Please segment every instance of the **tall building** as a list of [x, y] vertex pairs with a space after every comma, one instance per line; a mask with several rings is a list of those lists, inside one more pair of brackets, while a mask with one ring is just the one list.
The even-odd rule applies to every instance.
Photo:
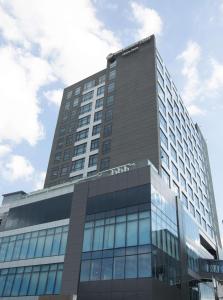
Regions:
[[194, 124], [156, 48], [154, 35], [107, 56], [107, 68], [65, 89], [63, 96], [51, 151], [44, 189], [28, 194], [21, 191], [4, 195], [3, 205], [0, 209], [0, 297], [32, 297], [29, 299], [48, 299], [45, 295], [51, 295], [52, 299], [76, 299], [80, 300], [107, 299], [186, 299], [215, 299], [220, 295], [223, 276], [223, 263], [220, 259], [221, 243], [206, 142], [197, 124]]

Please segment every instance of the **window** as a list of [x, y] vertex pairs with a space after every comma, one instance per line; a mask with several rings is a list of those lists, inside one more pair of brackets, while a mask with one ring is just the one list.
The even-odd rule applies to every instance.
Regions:
[[181, 175], [180, 176], [180, 182], [182, 189], [183, 187], [185, 191], [186, 189], [186, 182], [185, 178]]
[[185, 171], [184, 163], [181, 158], [179, 158], [179, 167], [181, 170], [181, 172], [182, 170], [184, 174]]
[[82, 118], [78, 120], [77, 127], [81, 127], [89, 124], [90, 122], [90, 115], [87, 116]]
[[89, 158], [88, 168], [89, 167], [96, 166], [97, 164], [98, 158], [98, 154], [94, 154], [96, 155], [91, 155]]
[[162, 167], [162, 177], [168, 186], [170, 187], [170, 176]]
[[88, 112], [91, 111], [92, 107], [92, 103], [88, 103], [90, 104], [87, 104], [83, 106], [80, 107], [80, 112], [79, 113], [80, 115]]
[[162, 162], [165, 166], [169, 168], [169, 157], [165, 151], [164, 152], [163, 148], [161, 148], [161, 158]]
[[85, 83], [83, 88], [84, 90], [84, 91], [94, 87], [95, 85], [95, 80], [91, 80], [91, 81]]
[[88, 133], [89, 129], [85, 129], [85, 130], [80, 131], [76, 133], [76, 141], [78, 141], [84, 139], [88, 137]]
[[61, 138], [57, 140], [57, 144], [56, 148], [59, 149], [61, 149], [63, 147], [64, 143], [64, 138]]
[[185, 207], [188, 208], [188, 200], [184, 193], [182, 193], [182, 201]]
[[178, 174], [178, 170], [174, 163], [172, 162], [171, 166], [172, 164], [172, 173], [174, 177], [174, 178], [178, 180], [179, 178]]
[[104, 106], [103, 105], [104, 98], [99, 98], [101, 99], [98, 99], [97, 98], [95, 107], [96, 109]]
[[79, 102], [79, 98], [75, 98], [73, 102], [73, 107], [77, 106]]
[[160, 130], [160, 134], [161, 142], [166, 148], [167, 150], [168, 148], [168, 140], [166, 136], [163, 132], [164, 131]]
[[106, 106], [112, 105], [114, 101], [114, 97], [115, 96], [111, 95], [107, 97], [106, 102]]
[[164, 80], [160, 72], [157, 70], [157, 77], [159, 82], [164, 89]]
[[174, 161], [177, 162], [177, 153], [173, 146], [172, 145], [170, 146], [171, 150], [170, 148], [171, 152], [171, 156]]
[[64, 161], [69, 160], [70, 160], [71, 156], [71, 149], [68, 149], [64, 151], [63, 161], [64, 159]]
[[108, 110], [105, 112], [105, 121], [111, 121], [112, 119], [112, 109]]
[[106, 79], [105, 74], [101, 76], [100, 76], [98, 81], [100, 85], [101, 84], [105, 82], [105, 77]]
[[107, 137], [111, 135], [112, 133], [112, 124], [107, 124], [104, 126], [103, 135], [105, 137]]
[[161, 112], [166, 116], [166, 108], [162, 100], [159, 98], [159, 107]]
[[116, 70], [114, 69], [115, 70], [111, 70], [109, 74], [109, 80], [111, 80], [115, 79], [116, 75]]
[[102, 86], [97, 89], [97, 94], [98, 96], [104, 94], [105, 88], [105, 86]]
[[174, 145], [176, 145], [176, 139], [174, 134], [172, 130], [170, 128], [169, 130], [169, 136]]
[[99, 134], [101, 129], [101, 124], [97, 124], [99, 125], [96, 125], [93, 127], [92, 134], [93, 135]]
[[84, 102], [88, 101], [92, 99], [94, 94], [94, 91], [91, 91], [87, 93], [82, 96], [82, 102]]
[[101, 111], [95, 112], [94, 117], [94, 122], [97, 121], [101, 120], [102, 118], [102, 109]]
[[77, 96], [80, 94], [81, 89], [82, 88], [78, 87], [74, 90], [74, 95]]
[[105, 154], [109, 152], [110, 152], [111, 148], [111, 140], [107, 140], [103, 142], [102, 147], [102, 153]]
[[158, 95], [163, 102], [165, 102], [165, 94], [161, 86], [158, 84]]
[[62, 158], [62, 152], [58, 152], [55, 154], [54, 161], [55, 163], [60, 161]]
[[51, 171], [51, 178], [54, 178], [58, 177], [59, 173], [59, 168], [53, 168]]
[[169, 99], [167, 102], [168, 110], [172, 115], [173, 113], [173, 108], [170, 102], [169, 103]]
[[45, 265], [29, 266], [21, 268], [15, 268], [3, 269], [0, 273], [0, 298], [7, 296], [7, 297], [20, 296], [23, 298], [26, 296], [34, 296], [46, 294], [60, 294], [62, 280], [63, 264], [53, 264], [49, 265]]
[[77, 160], [73, 162], [72, 167], [72, 171], [78, 171], [83, 169], [84, 168], [85, 158], [83, 158], [78, 160]]
[[87, 143], [83, 143], [85, 144], [78, 145], [74, 147], [74, 156], [77, 156], [85, 153], [86, 151], [86, 149]]
[[100, 165], [100, 169], [101, 171], [107, 169], [109, 169], [110, 163], [110, 158], [104, 158], [103, 160], [102, 158]]
[[67, 91], [66, 94], [66, 99], [70, 99], [72, 97], [72, 93], [74, 92], [70, 91]]
[[63, 176], [66, 176], [68, 174], [69, 170], [69, 165], [63, 165], [61, 169], [61, 174], [59, 175]]
[[183, 148], [179, 142], [178, 141], [177, 146], [178, 150], [182, 157], [183, 157]]
[[190, 204], [189, 209], [191, 214], [195, 217], [195, 210], [194, 206], [190, 201]]
[[199, 224], [201, 225], [201, 217], [200, 213], [196, 210], [196, 218]]
[[113, 82], [109, 84], [108, 87], [108, 93], [110, 93], [114, 91], [115, 87], [115, 83]]
[[171, 82], [168, 74], [166, 73], [165, 72], [165, 77], [168, 88], [171, 90]]
[[68, 135], [66, 138], [65, 144], [67, 145], [65, 146], [68, 146], [72, 144], [73, 144], [74, 140], [74, 135]]
[[167, 123], [165, 119], [160, 112], [160, 123], [162, 127], [166, 132], [167, 130]]
[[98, 149], [99, 147], [99, 143], [100, 139], [95, 139], [91, 141], [91, 149], [90, 147], [91, 151], [94, 150]]

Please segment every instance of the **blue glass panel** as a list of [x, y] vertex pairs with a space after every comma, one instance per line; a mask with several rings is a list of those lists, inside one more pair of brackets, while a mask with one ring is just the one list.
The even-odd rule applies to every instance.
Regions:
[[109, 249], [114, 247], [114, 225], [108, 225], [110, 226], [105, 226], [104, 241], [104, 245], [103, 249]]
[[139, 220], [139, 245], [148, 244], [150, 243], [150, 219], [149, 218], [145, 219]]
[[44, 237], [39, 237], [37, 243], [35, 254], [35, 257], [42, 257], [43, 253], [43, 250], [45, 241], [45, 237], [43, 236]]
[[28, 295], [35, 295], [36, 293], [37, 285], [38, 283], [39, 273], [37, 272], [33, 273], [32, 273], [31, 277], [30, 282], [28, 293]]
[[104, 227], [96, 227], [94, 232], [94, 236], [93, 249], [94, 251], [98, 250], [102, 250], [103, 243], [103, 239]]
[[91, 271], [90, 280], [98, 280], [100, 279], [101, 267], [101, 259], [96, 259], [98, 260], [92, 260], [91, 263]]
[[13, 283], [14, 278], [14, 274], [12, 275], [8, 275], [7, 278], [4, 289], [3, 296], [10, 296]]
[[19, 295], [21, 296], [26, 295], [27, 295], [30, 278], [31, 273], [30, 275], [30, 273], [27, 273], [23, 275], [22, 283], [21, 286]]
[[22, 244], [22, 240], [17, 240], [19, 241], [16, 241], [13, 254], [12, 260], [18, 260], [19, 258]]
[[84, 234], [83, 248], [83, 252], [91, 251], [92, 249], [92, 245], [93, 233], [93, 229], [91, 228], [87, 228], [89, 229], [85, 229]]
[[54, 290], [54, 294], [60, 294], [62, 281], [62, 276], [63, 272], [61, 271], [57, 271], [56, 281]]
[[45, 289], [47, 278], [47, 274], [49, 273], [45, 272], [42, 272], [39, 277], [39, 279], [37, 291], [37, 295], [42, 295], [45, 293]]
[[107, 280], [112, 279], [113, 263], [113, 258], [106, 258], [102, 260], [102, 264], [101, 279], [103, 280]]
[[58, 254], [63, 255], [64, 255], [66, 250], [67, 238], [68, 233], [66, 232], [65, 231], [62, 235], [60, 249], [60, 253]]
[[51, 271], [48, 273], [48, 277], [46, 289], [46, 294], [53, 294], [55, 281], [56, 277], [56, 271]]
[[0, 295], [1, 297], [4, 289], [4, 287], [6, 280], [6, 276], [0, 276]]
[[133, 255], [131, 256], [126, 256], [125, 275], [125, 278], [137, 278], [137, 255]]
[[22, 278], [22, 274], [17, 274], [15, 277], [12, 290], [11, 292], [11, 296], [18, 296], [19, 294], [20, 287], [21, 285]]
[[137, 241], [138, 225], [137, 227], [138, 223], [137, 221], [132, 221], [127, 223], [127, 246], [133, 246], [137, 245]]
[[113, 279], [123, 279], [124, 277], [124, 271], [125, 261], [125, 257], [115, 257], [114, 260], [114, 266]]
[[51, 251], [53, 242], [53, 235], [49, 235], [51, 236], [47, 236], [45, 240], [45, 244], [43, 254], [43, 256], [49, 256], [51, 255]]
[[0, 252], [0, 261], [4, 261], [5, 259], [6, 254], [8, 245], [8, 243], [4, 243], [1, 245]]
[[35, 254], [35, 251], [37, 242], [37, 238], [35, 237], [34, 237], [30, 239], [29, 250], [28, 248], [27, 258], [33, 258]]
[[84, 260], [83, 262], [82, 260], [81, 269], [80, 281], [88, 281], [90, 276], [90, 269], [91, 261], [89, 260]]
[[10, 261], [12, 257], [14, 246], [15, 242], [13, 241], [12, 243], [11, 241], [8, 245], [8, 247], [7, 252], [5, 257], [5, 261]]
[[29, 244], [29, 239], [24, 239], [22, 245], [20, 255], [20, 259], [24, 259], [28, 256], [27, 255]]
[[55, 234], [53, 241], [52, 250], [51, 254], [52, 256], [57, 255], [59, 254], [60, 244], [61, 238], [61, 234], [59, 233], [57, 234]]
[[115, 248], [124, 247], [125, 247], [125, 243], [126, 229], [126, 224], [124, 223], [119, 223], [121, 224], [116, 224], [115, 233]]
[[151, 254], [140, 254], [142, 255], [138, 255], [138, 277], [151, 277]]

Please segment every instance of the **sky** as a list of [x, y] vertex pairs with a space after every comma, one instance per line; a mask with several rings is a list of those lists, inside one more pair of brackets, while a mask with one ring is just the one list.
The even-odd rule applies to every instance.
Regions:
[[[223, 176], [223, 62], [223, 0], [164, 0], [109, 0], [0, 0], [0, 194], [23, 190], [27, 192], [42, 188], [45, 175], [62, 95], [63, 88], [76, 82], [106, 67], [106, 55], [152, 34], [156, 35], [157, 47], [194, 121], [200, 126], [208, 145], [219, 220], [223, 220], [223, 202], [222, 198]], [[220, 229], [223, 234], [223, 226], [220, 221]]]

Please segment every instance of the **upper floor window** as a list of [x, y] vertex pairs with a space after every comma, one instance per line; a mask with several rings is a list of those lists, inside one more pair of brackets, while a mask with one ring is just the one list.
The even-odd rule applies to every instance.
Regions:
[[110, 158], [108, 157], [103, 159], [102, 159], [100, 164], [100, 168], [101, 172], [103, 170], [109, 169], [110, 163]]
[[82, 102], [85, 102], [92, 99], [94, 94], [94, 91], [91, 91], [87, 93], [82, 96]]
[[106, 78], [105, 74], [99, 77], [99, 84], [101, 84], [105, 82], [105, 78]]
[[94, 121], [98, 121], [102, 119], [102, 109], [101, 111], [95, 112], [94, 117]]
[[105, 88], [105, 86], [102, 86], [97, 89], [97, 94], [98, 96], [104, 94]]
[[113, 80], [116, 76], [116, 70], [114, 69], [110, 71], [109, 76], [109, 80]]
[[88, 112], [91, 111], [92, 107], [92, 103], [89, 103], [85, 105], [80, 107], [80, 111], [79, 114], [83, 114]]
[[85, 158], [83, 158], [78, 160], [77, 160], [73, 162], [72, 167], [72, 171], [76, 171], [81, 170], [84, 168]]
[[92, 81], [89, 81], [85, 83], [83, 88], [84, 90], [84, 91], [94, 87], [95, 85], [95, 80], [90, 80]]
[[83, 143], [85, 144], [81, 144], [74, 147], [74, 156], [77, 156], [85, 153], [86, 151], [86, 149], [87, 143]]
[[104, 98], [101, 98], [96, 100], [95, 108], [99, 108], [103, 106], [103, 104]]
[[111, 82], [108, 86], [108, 93], [110, 93], [114, 91], [115, 87], [115, 85], [113, 81], [112, 84]]
[[98, 154], [94, 154], [96, 155], [91, 155], [89, 158], [88, 168], [89, 167], [96, 166], [97, 164], [98, 158]]
[[90, 123], [90, 115], [87, 116], [82, 118], [78, 120], [78, 122], [77, 126], [80, 127], [87, 125]]
[[78, 141], [84, 139], [88, 137], [88, 133], [89, 129], [85, 129], [85, 130], [80, 131], [76, 133], [76, 141]]
[[104, 137], [107, 137], [111, 135], [112, 133], [112, 124], [106, 124], [104, 127], [103, 133]]
[[66, 94], [66, 99], [70, 99], [72, 97], [72, 93], [74, 92], [70, 91], [67, 91]]
[[101, 124], [97, 124], [99, 125], [96, 125], [93, 127], [92, 134], [93, 135], [99, 134], [101, 129]]
[[103, 142], [102, 149], [102, 153], [105, 154], [109, 152], [110, 152], [111, 148], [111, 140], [107, 140]]
[[80, 94], [81, 89], [82, 88], [78, 87], [74, 90], [74, 95], [76, 96]]
[[95, 139], [91, 141], [91, 148], [89, 149], [94, 150], [95, 150], [99, 148], [99, 143], [100, 139]]
[[115, 61], [111, 62], [110, 65], [110, 69], [116, 67], [117, 63], [116, 59]]

